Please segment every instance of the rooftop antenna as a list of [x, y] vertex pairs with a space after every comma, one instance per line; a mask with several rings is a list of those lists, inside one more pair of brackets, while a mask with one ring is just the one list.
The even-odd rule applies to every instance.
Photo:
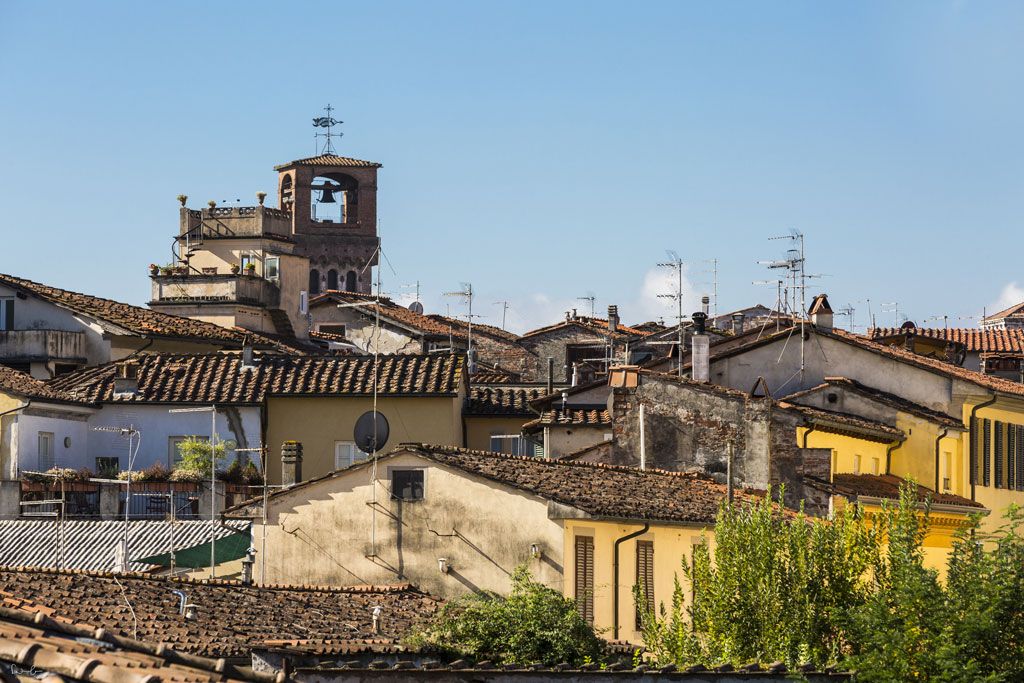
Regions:
[[[332, 132], [332, 127], [340, 125], [344, 122], [334, 119], [331, 115], [334, 109], [329, 103], [325, 108], [326, 116], [314, 117], [312, 121], [315, 128], [323, 128], [326, 132], [316, 132], [314, 136], [315, 140], [321, 137], [325, 139], [324, 145], [319, 150], [319, 154], [330, 155], [335, 153], [332, 143], [332, 137], [342, 138], [343, 133], [339, 132]], [[315, 146], [319, 148], [319, 142]]]
[[901, 324], [899, 309], [899, 302], [894, 301], [894, 302], [881, 303], [881, 310], [885, 313], [894, 313], [894, 327], [898, 328]]
[[595, 317], [595, 306], [596, 298], [593, 293], [589, 293], [585, 296], [576, 297], [577, 300], [589, 302], [590, 306], [590, 317], [593, 318]]
[[504, 332], [506, 325], [506, 316], [507, 312], [510, 307], [510, 302], [506, 300], [502, 300], [500, 301], [494, 302], [494, 305], [502, 305], [502, 319], [501, 328]]
[[[774, 280], [763, 280], [753, 281], [752, 284], [759, 285], [775, 285], [777, 288], [777, 298], [772, 310], [776, 313], [775, 317], [776, 321], [776, 332], [780, 331], [784, 305], [783, 298], [783, 290], [784, 280], [780, 279]], [[762, 324], [761, 334], [762, 333], [770, 320], [770, 318]]]
[[657, 264], [657, 266], [676, 270], [676, 289], [674, 293], [658, 294], [658, 298], [674, 299], [677, 305], [677, 348], [678, 352], [677, 373], [680, 378], [683, 373], [682, 369], [683, 363], [682, 357], [683, 353], [683, 261], [675, 251], [667, 250], [669, 260]]
[[445, 292], [443, 296], [458, 297], [467, 303], [468, 309], [467, 315], [468, 323], [467, 346], [467, 370], [471, 376], [474, 369], [473, 353], [472, 348], [472, 321], [474, 316], [472, 311], [473, 295], [472, 283], [463, 282], [460, 290], [451, 292]]
[[855, 325], [855, 309], [852, 304], [848, 304], [844, 307], [834, 311], [834, 315], [848, 317], [849, 323], [849, 328], [851, 332], [856, 332]]
[[718, 315], [717, 311], [718, 301], [718, 268], [719, 260], [715, 258], [703, 260], [703, 263], [710, 264], [710, 269], [706, 269], [701, 272], [712, 275], [712, 292], [710, 296], [712, 304], [711, 317], [712, 320], [716, 319]]
[[[93, 427], [93, 431], [113, 433], [128, 439], [128, 475], [126, 482], [125, 514], [123, 536], [123, 564], [122, 571], [127, 573], [129, 565], [129, 520], [131, 500], [131, 491], [132, 471], [135, 459], [141, 446], [141, 434], [132, 424], [125, 427], [115, 427], [101, 426]], [[140, 437], [133, 451], [133, 443], [136, 436]], [[214, 499], [217, 497], [211, 493]]]
[[807, 312], [806, 299], [806, 282], [807, 276], [805, 270], [805, 240], [802, 232], [792, 229], [788, 235], [768, 237], [769, 241], [790, 240], [790, 245], [785, 259], [759, 262], [774, 270], [785, 269], [788, 273], [792, 286], [792, 311], [799, 311], [800, 353], [800, 363], [798, 372], [800, 388], [804, 388], [804, 377], [806, 365], [805, 358], [805, 320]]

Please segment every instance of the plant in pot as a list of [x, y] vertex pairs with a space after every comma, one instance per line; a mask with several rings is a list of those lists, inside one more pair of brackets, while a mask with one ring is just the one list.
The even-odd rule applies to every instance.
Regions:
[[158, 267], [159, 271], [162, 276], [168, 276], [172, 275], [173, 271], [173, 267], [169, 264]]
[[236, 275], [240, 272], [240, 268], [239, 264], [234, 263], [230, 265], [230, 272], [235, 275]]
[[245, 266], [246, 275], [251, 276], [255, 275], [256, 268], [255, 263], [251, 262]]
[[267, 197], [267, 193], [263, 191], [260, 191], [255, 194], [258, 200], [259, 206], [263, 206], [266, 198]]
[[157, 264], [151, 263], [148, 268], [149, 268], [149, 272], [151, 276], [156, 276], [159, 272], [160, 268]]
[[180, 195], [177, 195], [177, 199], [180, 203], [183, 208], [186, 204], [188, 199], [187, 195], [182, 194], [178, 194]]

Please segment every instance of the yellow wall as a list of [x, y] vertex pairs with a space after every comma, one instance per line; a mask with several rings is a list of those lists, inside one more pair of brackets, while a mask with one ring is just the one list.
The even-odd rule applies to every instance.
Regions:
[[466, 433], [466, 447], [478, 450], [490, 450], [490, 436], [495, 435], [513, 435], [520, 434], [524, 423], [531, 419], [527, 417], [518, 416], [508, 417], [478, 416], [467, 416], [464, 418]]
[[[655, 604], [657, 609], [663, 604], [670, 609], [676, 575], [682, 580], [681, 561], [691, 561], [693, 546], [703, 542], [701, 526], [665, 525], [652, 524], [650, 530], [642, 536], [623, 542], [620, 546], [618, 591], [619, 595], [619, 639], [637, 643], [642, 643], [641, 633], [636, 629], [633, 587], [636, 583], [636, 541], [654, 541], [654, 566]], [[615, 540], [642, 529], [643, 524], [598, 521], [583, 519], [565, 519], [563, 594], [575, 599], [575, 536], [591, 536], [594, 540], [594, 624], [604, 638], [612, 639], [614, 575], [613, 560]], [[708, 531], [708, 542], [713, 543], [713, 531]]]
[[[806, 447], [832, 449], [832, 472], [839, 473], [873, 474], [876, 462], [878, 469], [877, 474], [885, 474], [887, 444], [821, 431], [812, 431], [807, 438]], [[802, 427], [797, 429], [797, 444], [804, 446], [804, 435], [807, 429]], [[859, 456], [859, 470], [856, 464]]]
[[[372, 397], [274, 397], [267, 400], [267, 431], [265, 443], [269, 450], [268, 480], [273, 484], [280, 483], [281, 473], [280, 450], [284, 441], [294, 440], [303, 444], [302, 478], [306, 480], [320, 476], [334, 470], [335, 441], [352, 441], [355, 423], [359, 416], [373, 408]], [[461, 397], [385, 397], [378, 399], [377, 410], [387, 418], [390, 426], [390, 437], [382, 450], [388, 451], [403, 442], [410, 442], [462, 446]]]
[[[999, 527], [1003, 522], [1003, 514], [1010, 504], [1024, 505], [1024, 491], [1011, 490], [984, 485], [978, 480], [975, 487], [975, 500], [990, 509], [991, 513], [982, 523], [982, 530], [991, 531]], [[1000, 396], [994, 405], [979, 409], [976, 416], [979, 420], [984, 419], [1019, 425], [1024, 424], [1024, 401], [1017, 400]], [[963, 495], [970, 497], [970, 446], [969, 435], [965, 433], [962, 438], [961, 445], [963, 456], [963, 479], [966, 491]], [[974, 406], [984, 401], [978, 401], [966, 402], [963, 407], [965, 424], [969, 424], [971, 411]], [[991, 447], [994, 453], [994, 425]], [[994, 463], [992, 470], [994, 484]]]

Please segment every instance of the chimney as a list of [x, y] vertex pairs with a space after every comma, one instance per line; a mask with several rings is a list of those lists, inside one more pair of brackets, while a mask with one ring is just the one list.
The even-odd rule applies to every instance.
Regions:
[[831, 330], [833, 327], [833, 312], [830, 306], [827, 298], [827, 294], [824, 293], [816, 295], [809, 310], [811, 322], [816, 328], [824, 330]]
[[904, 340], [904, 346], [906, 350], [913, 352], [915, 351], [915, 342], [916, 330], [912, 327], [904, 328], [905, 337]]
[[302, 446], [301, 442], [295, 441], [285, 441], [282, 446], [281, 456], [282, 466], [282, 485], [286, 487], [294, 486], [302, 481]]
[[709, 313], [710, 307], [710, 297], [707, 295], [702, 295], [701, 302], [702, 310], [705, 314]]
[[700, 382], [709, 382], [710, 376], [709, 362], [710, 350], [710, 340], [706, 333], [706, 326], [707, 314], [702, 311], [697, 311], [692, 316], [695, 331], [691, 338], [691, 376], [693, 380]]
[[732, 331], [734, 335], [742, 334], [744, 326], [744, 313], [732, 313], [731, 319]]
[[255, 563], [255, 549], [251, 547], [247, 550], [245, 558], [241, 561], [242, 569], [241, 583], [245, 585], [251, 585], [253, 582], [253, 567]]
[[613, 333], [617, 331], [619, 324], [619, 317], [617, 305], [608, 305], [608, 324], [609, 332]]

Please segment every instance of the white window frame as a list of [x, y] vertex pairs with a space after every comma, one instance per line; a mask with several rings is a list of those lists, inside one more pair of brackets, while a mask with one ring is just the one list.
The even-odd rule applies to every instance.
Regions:
[[334, 469], [337, 470], [346, 468], [351, 466], [366, 459], [369, 455], [359, 449], [357, 445], [351, 441], [335, 441], [334, 446]]
[[37, 434], [37, 466], [41, 472], [45, 472], [56, 466], [56, 459], [54, 447], [55, 443], [55, 434], [52, 432], [39, 431]]
[[[2, 297], [0, 300], [0, 331], [10, 331], [14, 329], [14, 314], [13, 316], [15, 297]], [[8, 324], [9, 317], [11, 324]]]
[[[489, 449], [493, 452], [519, 456], [533, 456], [533, 449], [528, 447], [529, 442], [524, 438], [522, 434], [490, 434]], [[502, 450], [499, 448], [495, 448], [495, 441], [498, 440], [502, 446], [507, 441], [511, 450]]]
[[264, 277], [269, 281], [276, 282], [280, 282], [280, 256], [266, 256], [264, 260]]

